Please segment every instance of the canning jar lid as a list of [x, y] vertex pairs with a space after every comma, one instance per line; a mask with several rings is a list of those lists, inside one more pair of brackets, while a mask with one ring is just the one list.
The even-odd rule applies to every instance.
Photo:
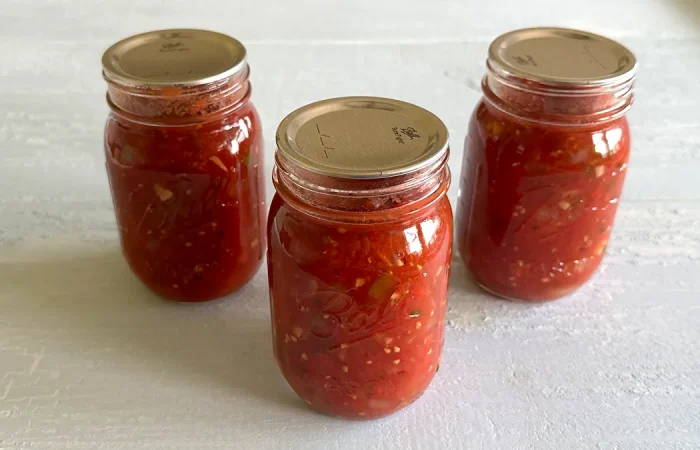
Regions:
[[194, 86], [212, 83], [225, 79], [246, 68], [246, 49], [239, 41], [227, 35], [211, 31], [191, 29], [170, 29], [149, 32], [132, 36], [118, 42], [107, 49], [102, 58], [103, 74], [107, 81], [127, 86], [140, 87]]
[[328, 99], [313, 103], [296, 110], [283, 119], [277, 130], [278, 163], [292, 164], [316, 174], [349, 179], [363, 178], [368, 179], [385, 178], [421, 170], [446, 158], [448, 150], [448, 130], [440, 119], [428, 111], [413, 104], [386, 98], [357, 96]]
[[615, 85], [627, 82], [634, 78], [637, 66], [636, 58], [631, 51], [616, 41], [588, 32], [564, 28], [541, 27], [516, 30], [499, 36], [490, 44], [488, 63], [490, 68], [499, 72], [540, 83], [562, 86], [598, 86]]

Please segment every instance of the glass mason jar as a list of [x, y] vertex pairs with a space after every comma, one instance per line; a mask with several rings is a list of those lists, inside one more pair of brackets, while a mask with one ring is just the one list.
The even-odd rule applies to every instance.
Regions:
[[614, 41], [593, 34], [567, 29], [538, 28], [514, 31], [497, 38], [490, 46], [486, 75], [482, 84], [484, 96], [474, 111], [465, 144], [457, 215], [457, 241], [462, 258], [478, 284], [492, 293], [505, 298], [529, 301], [545, 301], [562, 297], [584, 284], [593, 274], [604, 256], [625, 177], [630, 150], [630, 133], [625, 115], [632, 103], [636, 59], [630, 51]]
[[451, 208], [446, 193], [451, 177], [446, 163], [449, 155], [447, 128], [436, 116], [418, 106], [394, 100], [370, 97], [349, 97], [321, 101], [294, 111], [282, 121], [277, 132], [276, 165], [272, 173], [276, 191], [268, 218], [268, 266], [275, 356], [289, 384], [314, 410], [348, 418], [367, 419], [387, 415], [409, 404], [422, 394], [438, 369], [442, 347], [453, 230]]
[[149, 289], [166, 298], [186, 302], [204, 301], [223, 296], [239, 288], [254, 275], [261, 263], [265, 249], [264, 223], [265, 217], [261, 121], [250, 99], [251, 91], [244, 47], [236, 39], [217, 33], [198, 30], [164, 30], [133, 36], [114, 45], [103, 55], [103, 74], [108, 84], [107, 101], [111, 110], [106, 125], [104, 137], [106, 163], [123, 252], [133, 272]]

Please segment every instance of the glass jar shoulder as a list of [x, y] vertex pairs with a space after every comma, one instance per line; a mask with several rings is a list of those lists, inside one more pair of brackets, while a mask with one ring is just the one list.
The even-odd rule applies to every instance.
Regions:
[[194, 122], [190, 124], [146, 123], [111, 112], [105, 126], [105, 150], [108, 160], [125, 167], [177, 172], [216, 173], [217, 169], [227, 170], [240, 164], [250, 162], [251, 158], [261, 158], [261, 155], [250, 154], [258, 152], [262, 144], [262, 129], [259, 115], [251, 102], [248, 102], [218, 118], [204, 122]]
[[467, 145], [475, 146], [467, 151], [484, 152], [487, 161], [496, 161], [501, 165], [507, 164], [523, 173], [538, 175], [569, 173], [587, 173], [600, 176], [601, 171], [611, 172], [620, 169], [621, 165], [628, 161], [630, 149], [630, 135], [627, 119], [623, 116], [609, 121], [587, 124], [577, 124], [551, 123], [540, 121], [537, 115], [521, 118], [503, 111], [486, 99], [482, 99], [475, 109], [470, 121]]
[[423, 264], [451, 245], [452, 227], [452, 212], [449, 202], [445, 196], [413, 218], [381, 224], [361, 224], [334, 222], [316, 219], [288, 205], [276, 194], [271, 206], [268, 222], [269, 238], [279, 240], [280, 250], [308, 269], [323, 272], [335, 273], [339, 268], [351, 268], [356, 272], [392, 272], [400, 275], [405, 272], [419, 272]]

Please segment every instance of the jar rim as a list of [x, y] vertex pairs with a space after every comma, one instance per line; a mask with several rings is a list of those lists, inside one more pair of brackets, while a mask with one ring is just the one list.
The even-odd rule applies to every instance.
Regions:
[[[404, 220], [420, 214], [447, 194], [451, 179], [450, 168], [445, 164], [441, 165], [432, 175], [429, 179], [433, 182], [429, 190], [419, 195], [414, 199], [400, 203], [390, 208], [371, 210], [351, 210], [334, 208], [331, 204], [321, 204], [310, 201], [299, 193], [299, 188], [318, 194], [317, 186], [305, 184], [299, 184], [276, 164], [273, 168], [272, 175], [273, 184], [278, 195], [289, 205], [320, 220], [328, 220], [336, 222], [363, 224], [390, 223]], [[359, 199], [371, 197], [399, 195], [408, 192], [416, 192], [419, 185], [428, 180], [421, 180], [420, 182], [408, 183], [402, 185], [388, 187], [382, 190], [346, 190], [322, 191], [323, 194], [331, 197], [331, 201], [347, 199], [347, 195], [353, 196]]]
[[250, 100], [253, 85], [249, 81], [250, 67], [245, 65], [242, 70], [224, 79], [198, 86], [156, 87], [134, 87], [108, 82], [106, 99], [109, 107], [115, 113], [135, 122], [165, 126], [185, 126], [194, 123], [202, 123], [214, 120], [237, 109]]
[[[225, 106], [211, 113], [196, 115], [195, 114], [176, 117], [160, 115], [148, 115], [138, 114], [129, 111], [119, 106], [114, 100], [108, 91], [106, 95], [106, 101], [112, 113], [132, 122], [148, 125], [156, 125], [160, 127], [177, 127], [190, 126], [194, 124], [199, 125], [217, 120], [239, 109], [250, 100], [252, 93], [252, 84], [248, 82], [244, 92], [243, 92]], [[237, 91], [241, 90], [241, 87], [236, 87], [229, 96], [233, 97]]]
[[[487, 102], [502, 111], [521, 120], [531, 122], [544, 123], [555, 126], [588, 126], [593, 124], [615, 120], [625, 115], [633, 105], [634, 80], [607, 89], [581, 90], [556, 89], [545, 86], [536, 86], [515, 78], [502, 77], [495, 73], [489, 72], [482, 79], [482, 91]], [[592, 108], [592, 111], [575, 113], [569, 112], [544, 112], [540, 110], [529, 110], [516, 103], [507, 101], [499, 96], [497, 91], [503, 86], [515, 92], [535, 98], [544, 99], [558, 99], [564, 102], [592, 104], [592, 100], [609, 97], [608, 102], [598, 109]]]

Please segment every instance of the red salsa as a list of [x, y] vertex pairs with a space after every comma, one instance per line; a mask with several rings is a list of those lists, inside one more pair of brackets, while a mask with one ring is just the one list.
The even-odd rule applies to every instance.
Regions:
[[545, 85], [500, 74], [490, 59], [490, 70], [484, 82], [484, 97], [473, 114], [466, 140], [459, 195], [457, 240], [461, 255], [477, 282], [487, 290], [502, 297], [530, 301], [552, 300], [566, 295], [586, 282], [599, 266], [609, 240], [626, 172], [630, 151], [630, 136], [627, 121], [623, 114], [631, 103], [631, 85], [592, 89], [588, 92], [571, 88], [554, 92]]
[[466, 143], [458, 214], [466, 223], [458, 237], [459, 249], [476, 280], [485, 288], [503, 297], [527, 300], [551, 300], [567, 294], [587, 281], [599, 265], [606, 249], [625, 176], [629, 151], [629, 133], [626, 120], [622, 118], [592, 130], [580, 127], [550, 126], [519, 121], [500, 112], [486, 102], [481, 102], [474, 114]]
[[[104, 74], [110, 83], [108, 101], [112, 110], [105, 129], [105, 156], [123, 252], [132, 270], [145, 285], [161, 296], [178, 301], [192, 302], [208, 300], [223, 296], [239, 288], [253, 276], [261, 263], [265, 248], [264, 223], [265, 218], [261, 127], [259, 117], [250, 99], [246, 65], [242, 70], [215, 83], [186, 87], [164, 86], [141, 86], [135, 88], [114, 80], [106, 69]], [[176, 33], [174, 37], [155, 37], [172, 46], [180, 42], [190, 45], [202, 36], [180, 37]]]
[[[449, 183], [449, 172], [446, 166], [446, 130], [441, 128], [445, 148], [428, 175], [425, 170], [392, 179], [343, 180], [306, 173], [304, 186], [296, 185], [290, 174], [300, 167], [283, 162], [285, 150], [278, 150], [278, 162], [273, 178], [278, 192], [273, 199], [268, 220], [268, 263], [275, 355], [285, 377], [296, 393], [314, 409], [331, 415], [359, 419], [385, 416], [409, 404], [422, 394], [438, 369], [442, 346], [452, 242], [452, 211], [445, 193]], [[384, 99], [362, 98], [366, 109], [408, 105]], [[328, 148], [337, 134], [332, 126], [320, 119]], [[324, 189], [308, 191], [309, 179], [323, 184]], [[335, 128], [356, 126], [361, 133], [362, 123], [346, 123]], [[284, 121], [278, 133], [278, 144], [286, 131]], [[348, 104], [349, 99], [335, 99], [320, 103], [338, 102]], [[344, 196], [325, 195], [330, 188]], [[417, 180], [421, 187], [410, 189], [409, 185]], [[415, 114], [430, 114], [420, 108]], [[352, 112], [362, 114], [362, 106]], [[390, 126], [386, 132], [394, 136]]]

